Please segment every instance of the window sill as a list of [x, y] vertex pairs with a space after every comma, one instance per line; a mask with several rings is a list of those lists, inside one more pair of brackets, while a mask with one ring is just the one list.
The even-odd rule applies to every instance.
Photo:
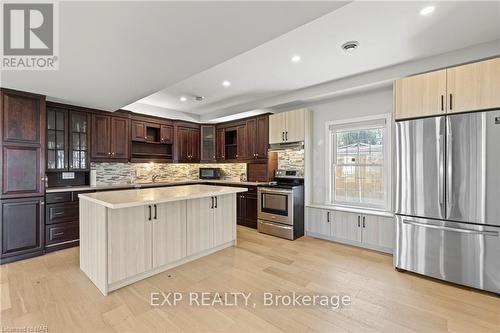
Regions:
[[308, 204], [307, 207], [323, 209], [339, 211], [361, 214], [378, 216], [387, 217], [394, 217], [394, 213], [388, 211], [369, 208], [356, 207], [350, 206], [345, 206], [329, 204]]

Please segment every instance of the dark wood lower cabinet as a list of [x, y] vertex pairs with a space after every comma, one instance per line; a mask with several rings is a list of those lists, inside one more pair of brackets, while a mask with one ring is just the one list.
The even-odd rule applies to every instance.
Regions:
[[238, 193], [237, 196], [237, 224], [240, 225], [256, 229], [257, 227], [258, 205], [256, 187], [249, 187], [248, 192]]
[[1, 246], [0, 263], [2, 264], [43, 254], [44, 246], [44, 197], [31, 197], [33, 198], [12, 199], [0, 200], [0, 220]]
[[48, 252], [79, 245], [79, 202], [78, 193], [88, 193], [94, 191], [73, 191], [70, 192], [46, 193], [46, 199], [45, 222], [45, 250]]

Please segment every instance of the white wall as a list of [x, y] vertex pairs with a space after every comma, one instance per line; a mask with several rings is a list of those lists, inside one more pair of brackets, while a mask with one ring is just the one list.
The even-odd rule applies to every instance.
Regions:
[[313, 184], [312, 203], [319, 204], [325, 203], [326, 197], [325, 150], [325, 121], [349, 119], [360, 117], [386, 114], [392, 112], [393, 102], [392, 86], [362, 92], [308, 105], [307, 108], [313, 112], [313, 141], [312, 174]]

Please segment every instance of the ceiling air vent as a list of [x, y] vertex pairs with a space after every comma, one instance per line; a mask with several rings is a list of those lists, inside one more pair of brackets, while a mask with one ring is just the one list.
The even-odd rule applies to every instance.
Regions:
[[357, 49], [359, 45], [359, 42], [357, 41], [349, 41], [345, 43], [340, 47], [347, 52], [351, 52]]

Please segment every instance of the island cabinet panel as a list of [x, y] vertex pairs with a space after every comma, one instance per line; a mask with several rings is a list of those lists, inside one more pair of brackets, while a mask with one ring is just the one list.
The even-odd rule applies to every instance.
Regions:
[[159, 267], [181, 259], [186, 256], [186, 201], [175, 201], [156, 205], [153, 223], [153, 268]]
[[187, 205], [187, 256], [195, 254], [211, 248], [214, 246], [214, 202], [213, 197], [209, 197], [205, 198], [188, 200]]
[[147, 271], [152, 269], [152, 219], [150, 220], [149, 206], [141, 206], [136, 207], [117, 209], [112, 209], [108, 210], [108, 283], [114, 283], [127, 278]]
[[[125, 208], [111, 206], [109, 195], [83, 194], [80, 199], [80, 268], [104, 295], [112, 291], [161, 272], [236, 244], [236, 194], [242, 190], [220, 187], [213, 193], [211, 188], [217, 186], [188, 185], [181, 187], [190, 194], [179, 197], [177, 191], [183, 192], [182, 188], [171, 193], [165, 189], [154, 189], [159, 194], [179, 200], [155, 203], [145, 199], [135, 202], [128, 201], [124, 198], [121, 205]], [[212, 194], [226, 192], [216, 196]], [[200, 198], [200, 195], [212, 195]]]
[[236, 238], [236, 226], [234, 222], [236, 219], [236, 207], [235, 203], [236, 199], [235, 195], [224, 195], [215, 197], [214, 213], [214, 245], [216, 246], [224, 244], [233, 240]]

